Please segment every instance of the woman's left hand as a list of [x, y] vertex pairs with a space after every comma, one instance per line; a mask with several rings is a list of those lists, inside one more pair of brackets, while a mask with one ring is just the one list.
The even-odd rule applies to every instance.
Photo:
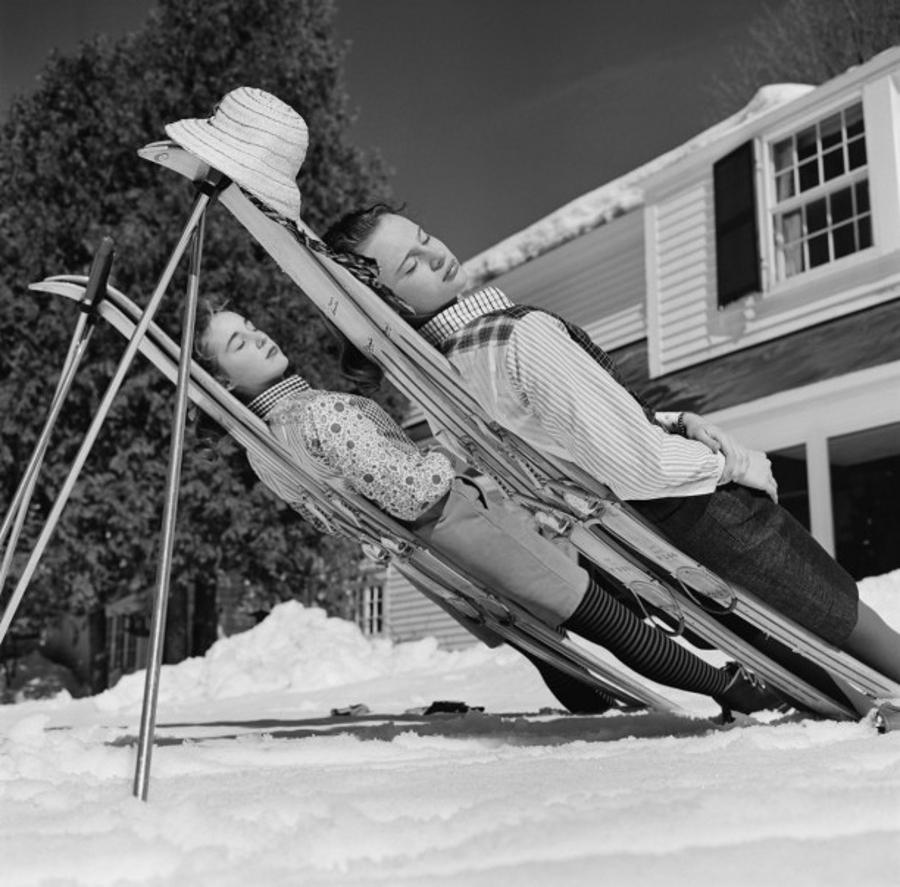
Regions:
[[741, 445], [731, 436], [718, 427], [705, 421], [702, 417], [697, 414], [685, 412], [682, 418], [687, 438], [701, 443], [708, 447], [712, 452], [721, 453], [725, 459], [725, 465], [720, 483], [725, 483], [746, 472], [751, 451]]
[[688, 412], [681, 414], [687, 438], [702, 443], [714, 452], [723, 452], [736, 451], [740, 445], [729, 435], [720, 428], [705, 421], [700, 415]]

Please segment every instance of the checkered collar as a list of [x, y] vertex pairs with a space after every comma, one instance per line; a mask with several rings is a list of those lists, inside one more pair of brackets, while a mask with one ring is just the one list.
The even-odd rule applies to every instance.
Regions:
[[271, 386], [256, 397], [248, 404], [248, 408], [257, 415], [264, 419], [281, 400], [293, 394], [310, 390], [309, 384], [301, 377], [297, 375], [292, 375]]
[[513, 307], [513, 303], [496, 287], [485, 287], [464, 298], [445, 309], [420, 328], [421, 335], [434, 346], [438, 347], [454, 333], [481, 316]]

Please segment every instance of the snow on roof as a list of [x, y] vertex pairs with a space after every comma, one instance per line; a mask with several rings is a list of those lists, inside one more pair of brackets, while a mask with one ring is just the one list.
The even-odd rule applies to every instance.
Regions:
[[571, 201], [533, 224], [466, 261], [464, 265], [473, 283], [482, 283], [498, 276], [641, 205], [644, 197], [640, 183], [652, 175], [697, 150], [723, 137], [747, 122], [773, 109], [806, 95], [815, 87], [804, 84], [776, 84], [762, 87], [748, 104], [738, 112], [700, 133], [692, 139], [612, 181]]

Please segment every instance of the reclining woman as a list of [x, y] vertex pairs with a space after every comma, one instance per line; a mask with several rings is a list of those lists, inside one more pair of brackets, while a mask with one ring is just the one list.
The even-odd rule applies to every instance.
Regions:
[[[632, 669], [659, 683], [713, 697], [723, 708], [749, 712], [778, 705], [780, 698], [733, 662], [717, 669], [643, 622], [602, 589], [581, 567], [534, 529], [532, 516], [523, 509], [485, 494], [476, 480], [456, 473], [449, 457], [439, 449], [422, 453], [378, 404], [359, 395], [311, 389], [302, 377], [289, 372], [287, 358], [276, 343], [239, 313], [206, 307], [198, 323], [197, 350], [202, 363], [268, 424], [274, 435], [289, 448], [309, 455], [340, 475], [348, 486], [409, 527], [425, 542], [503, 597], [516, 601], [554, 630], [570, 630], [607, 648]], [[598, 711], [612, 704], [584, 692], [584, 685], [532, 659], [559, 700], [570, 708]], [[249, 456], [256, 474], [275, 494], [302, 513], [303, 490]]]
[[[835, 645], [847, 651], [895, 681], [900, 681], [900, 637], [870, 608], [859, 601], [856, 583], [777, 502], [777, 489], [766, 454], [746, 449], [695, 414], [655, 413], [623, 385], [611, 358], [591, 342], [584, 331], [546, 311], [513, 305], [496, 287], [468, 293], [466, 271], [442, 242], [390, 207], [381, 204], [343, 217], [323, 238], [331, 249], [371, 260], [378, 290], [422, 336], [446, 354], [489, 416], [548, 455], [573, 463], [626, 499], [685, 553]], [[378, 369], [350, 350], [347, 371], [352, 378], [377, 376]], [[766, 639], [755, 635], [754, 642], [765, 647]]]

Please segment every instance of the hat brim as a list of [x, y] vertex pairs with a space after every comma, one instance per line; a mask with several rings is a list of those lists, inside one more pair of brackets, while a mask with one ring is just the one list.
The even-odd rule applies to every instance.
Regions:
[[185, 149], [213, 168], [222, 173], [270, 207], [293, 221], [299, 220], [301, 209], [301, 195], [295, 181], [287, 180], [282, 171], [272, 166], [268, 159], [271, 153], [254, 144], [212, 127], [208, 119], [184, 119], [164, 126], [167, 135]]

